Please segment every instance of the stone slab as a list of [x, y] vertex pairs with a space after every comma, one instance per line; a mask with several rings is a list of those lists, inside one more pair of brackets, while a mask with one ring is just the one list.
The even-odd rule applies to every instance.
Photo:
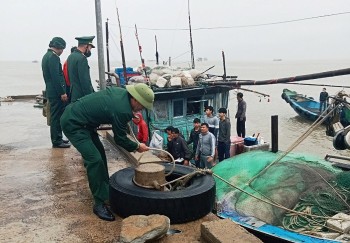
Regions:
[[245, 229], [231, 220], [229, 219], [224, 219], [222, 220], [218, 220], [207, 222], [203, 222], [201, 225], [201, 237], [203, 242], [218, 243], [231, 243], [252, 242], [250, 243], [257, 242], [263, 242], [258, 238], [251, 234]]

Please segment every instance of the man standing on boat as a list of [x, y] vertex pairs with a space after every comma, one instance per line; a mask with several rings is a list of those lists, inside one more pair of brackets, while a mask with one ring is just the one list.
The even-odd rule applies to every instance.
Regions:
[[134, 113], [138, 112], [145, 108], [152, 109], [154, 100], [154, 92], [145, 84], [142, 83], [134, 85], [127, 85], [126, 89], [117, 87], [110, 87], [106, 89], [86, 96], [67, 106], [64, 113], [61, 118], [61, 123], [64, 133], [74, 146], [82, 155], [87, 173], [89, 184], [95, 203], [92, 211], [100, 218], [104, 220], [111, 221], [115, 220], [114, 216], [106, 205], [109, 199], [109, 176], [105, 151], [96, 129], [101, 124], [111, 124], [116, 144], [130, 152], [133, 151], [144, 152], [150, 149], [143, 143], [134, 142], [127, 137], [128, 124], [134, 116]]
[[[190, 133], [189, 140], [188, 138], [187, 144], [189, 144], [193, 143], [193, 151], [192, 156], [195, 157], [194, 155], [195, 155], [198, 143], [200, 131], [200, 120], [199, 118], [195, 118], [193, 121], [193, 128]], [[195, 159], [195, 165], [198, 169], [200, 165], [200, 161]]]
[[237, 98], [238, 104], [237, 111], [235, 117], [237, 120], [236, 126], [237, 134], [240, 137], [244, 138], [246, 130], [245, 131], [246, 113], [246, 107], [247, 107], [246, 103], [243, 99], [243, 93], [239, 92], [237, 94]]
[[230, 121], [226, 116], [227, 112], [226, 108], [221, 108], [218, 110], [220, 122], [219, 123], [218, 144], [217, 148], [218, 152], [218, 156], [219, 162], [230, 157], [230, 151], [231, 139], [230, 141], [231, 133], [231, 126]]
[[67, 60], [68, 66], [68, 73], [69, 79], [71, 83], [71, 102], [75, 102], [78, 99], [86, 95], [93, 93], [94, 91], [91, 81], [90, 74], [90, 68], [88, 64], [87, 58], [91, 56], [91, 49], [95, 47], [92, 42], [95, 36], [88, 36], [86, 37], [77, 37], [74, 39], [78, 40], [78, 45], [77, 49], [72, 52], [69, 56]]
[[323, 88], [321, 93], [320, 94], [319, 101], [320, 99], [320, 110], [319, 110], [321, 114], [325, 109], [326, 111], [328, 104], [328, 92], [326, 92], [326, 88]]
[[217, 136], [219, 128], [219, 121], [218, 117], [214, 116], [213, 114], [213, 110], [214, 110], [212, 106], [207, 106], [205, 109], [205, 111], [204, 122], [208, 124], [209, 126], [209, 132], [211, 132], [217, 139]]
[[50, 123], [50, 133], [51, 137], [52, 147], [57, 148], [69, 148], [70, 146], [67, 140], [63, 140], [62, 129], [60, 123], [60, 118], [64, 111], [65, 105], [68, 100], [66, 89], [65, 82], [62, 70], [62, 67], [59, 56], [62, 54], [66, 46], [66, 42], [60, 37], [54, 37], [49, 44], [49, 48], [45, 54], [42, 59], [42, 68], [43, 76], [46, 86], [46, 97], [49, 102], [51, 122]]
[[[215, 137], [216, 141], [217, 142], [217, 137], [219, 128], [219, 121], [218, 117], [214, 116], [213, 113], [214, 110], [212, 106], [207, 106], [205, 109], [204, 123], [207, 123], [209, 127], [209, 132], [213, 134]], [[218, 153], [217, 151], [217, 147], [215, 148], [214, 164], [216, 162]], [[216, 147], [217, 146], [217, 143], [216, 143]]]
[[199, 135], [199, 139], [195, 155], [195, 159], [200, 161], [200, 167], [198, 168], [208, 168], [210, 169], [215, 164], [214, 160], [216, 143], [216, 139], [214, 135], [210, 132], [209, 131], [209, 125], [205, 122], [201, 124], [201, 134]]

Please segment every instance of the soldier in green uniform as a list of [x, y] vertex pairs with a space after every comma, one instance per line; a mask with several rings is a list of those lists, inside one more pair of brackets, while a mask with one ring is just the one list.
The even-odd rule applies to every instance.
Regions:
[[49, 44], [49, 48], [45, 54], [42, 59], [42, 68], [43, 76], [46, 86], [46, 97], [49, 101], [50, 109], [51, 122], [50, 127], [51, 141], [54, 148], [69, 148], [68, 140], [62, 140], [62, 131], [60, 123], [60, 118], [63, 113], [65, 107], [65, 103], [69, 100], [68, 99], [66, 92], [65, 82], [59, 56], [62, 54], [66, 46], [66, 42], [60, 37], [54, 37]]
[[67, 60], [68, 66], [68, 75], [71, 83], [71, 87], [70, 91], [71, 95], [71, 102], [75, 102], [78, 99], [86, 95], [93, 93], [94, 91], [91, 81], [90, 74], [90, 68], [88, 64], [87, 58], [91, 56], [91, 49], [94, 48], [92, 41], [96, 36], [88, 36], [86, 37], [77, 37], [74, 39], [78, 40], [78, 45], [77, 49], [72, 52], [69, 56]]
[[94, 198], [95, 204], [92, 211], [100, 218], [104, 220], [113, 221], [115, 218], [106, 205], [106, 203], [109, 199], [109, 176], [105, 151], [97, 133], [96, 128], [101, 124], [111, 124], [114, 135], [114, 139], [116, 143], [128, 151], [146, 152], [149, 148], [144, 144], [131, 141], [127, 136], [128, 123], [134, 118], [134, 113], [139, 111], [145, 108], [152, 109], [154, 100], [154, 92], [145, 84], [137, 84], [135, 85], [127, 85], [126, 89], [117, 87], [108, 87], [107, 89], [85, 96], [68, 106], [61, 118], [61, 124], [64, 132], [74, 146], [82, 155], [87, 174], [90, 189]]

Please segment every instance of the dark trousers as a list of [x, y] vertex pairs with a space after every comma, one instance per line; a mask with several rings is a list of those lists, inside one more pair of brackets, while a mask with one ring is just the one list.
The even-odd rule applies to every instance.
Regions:
[[218, 142], [217, 151], [218, 149], [218, 156], [219, 162], [230, 157], [230, 143], [220, 142]]
[[320, 101], [320, 110], [319, 110], [321, 114], [324, 110], [328, 109], [327, 108], [327, 102], [325, 101]]
[[89, 186], [95, 202], [95, 205], [99, 205], [105, 203], [105, 201], [109, 200], [109, 176], [105, 151], [102, 143], [99, 138], [98, 134], [96, 130], [92, 128], [87, 128], [76, 125], [73, 121], [71, 123], [69, 118], [75, 115], [71, 111], [72, 106], [68, 106], [61, 120], [62, 127], [65, 134], [72, 144], [81, 154], [83, 158], [85, 168], [86, 168]]
[[62, 129], [60, 123], [60, 119], [63, 113], [65, 108], [65, 104], [59, 99], [49, 99], [50, 111], [50, 133], [52, 145], [58, 145], [62, 143]]
[[243, 138], [245, 137], [245, 133], [246, 131], [245, 126], [246, 118], [243, 118], [242, 122], [239, 117], [238, 119], [237, 117], [237, 122], [236, 126], [237, 134], [238, 136]]

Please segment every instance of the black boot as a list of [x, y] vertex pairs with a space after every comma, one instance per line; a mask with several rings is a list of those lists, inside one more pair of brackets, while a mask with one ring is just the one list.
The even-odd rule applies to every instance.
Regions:
[[51, 146], [54, 148], [68, 148], [72, 145], [62, 142], [61, 144]]
[[111, 212], [107, 207], [106, 205], [102, 204], [98, 205], [95, 205], [93, 208], [93, 212], [101, 219], [108, 221], [114, 221], [115, 219], [114, 215]]

